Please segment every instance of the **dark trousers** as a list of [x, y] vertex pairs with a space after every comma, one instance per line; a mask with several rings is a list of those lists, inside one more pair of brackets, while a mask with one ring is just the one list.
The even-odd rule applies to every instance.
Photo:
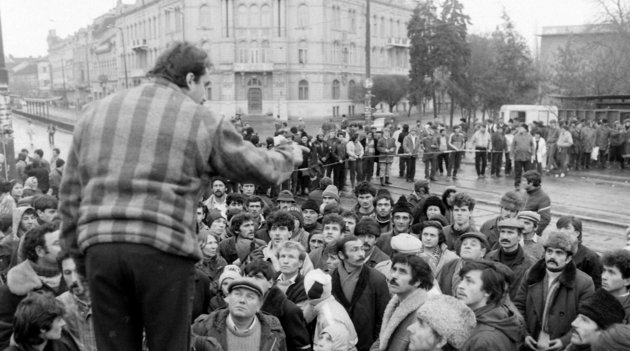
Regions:
[[599, 155], [598, 159], [601, 168], [605, 168], [608, 156], [608, 150], [599, 148]]
[[475, 156], [475, 165], [476, 171], [478, 176], [485, 175], [485, 171], [487, 166], [487, 148], [481, 147], [476, 147]]
[[463, 151], [452, 151], [450, 154], [450, 162], [449, 160], [447, 175], [456, 177], [458, 171], [460, 167], [462, 157], [464, 153]]
[[512, 162], [511, 157], [509, 152], [505, 152], [505, 174], [508, 175], [512, 173]]
[[586, 169], [590, 169], [591, 165], [591, 152], [583, 152], [580, 157], [580, 161], [579, 164], [580, 168]]
[[49, 143], [50, 145], [54, 145], [54, 133], [49, 133], [51, 134], [48, 134]]
[[406, 176], [406, 172], [405, 174], [407, 162], [408, 157], [406, 156], [400, 156], [399, 159], [399, 177], [403, 178], [404, 177]]
[[615, 162], [619, 162], [620, 166], [620, 168], [624, 169], [624, 159], [623, 157], [625, 146], [624, 144], [616, 146], [611, 146], [610, 150], [611, 160], [611, 165]]
[[[443, 152], [443, 153], [438, 154], [437, 161], [437, 167], [440, 174], [443, 174], [444, 170], [446, 169], [448, 173], [449, 163], [449, 153], [447, 153]], [[444, 163], [444, 168], [443, 166]]]
[[370, 182], [374, 174], [374, 162], [375, 158], [371, 157], [367, 156], [369, 157], [364, 158], [362, 162], [363, 164], [363, 169], [362, 171], [363, 175], [362, 180], [364, 180]]
[[333, 183], [338, 189], [338, 191], [342, 191], [345, 184], [346, 176], [346, 169], [345, 162], [341, 161], [343, 162], [333, 165]]
[[149, 350], [190, 350], [190, 325], [192, 310], [195, 269], [195, 260], [168, 254], [146, 245], [138, 244], [116, 243], [114, 244], [99, 244], [89, 247], [86, 253], [87, 280], [92, 301], [92, 310], [94, 317], [94, 327], [97, 346], [100, 351], [137, 351], [142, 349], [143, 333], [144, 329]]
[[531, 164], [532, 166], [531, 161], [519, 161], [515, 160], [514, 163], [514, 182], [515, 188], [519, 187], [521, 183], [522, 174], [527, 171], [530, 170]]
[[431, 179], [435, 177], [437, 165], [437, 155], [433, 154], [435, 155], [428, 156], [427, 158], [423, 158], [423, 162], [425, 163], [425, 179]]
[[503, 151], [493, 151], [491, 154], [491, 175], [495, 175], [498, 177], [500, 176], [502, 161]]
[[406, 158], [407, 166], [406, 164], [407, 170], [407, 172], [406, 179], [409, 180], [413, 181], [415, 176], [416, 168], [416, 163], [417, 157], [413, 156], [415, 157], [408, 157]]

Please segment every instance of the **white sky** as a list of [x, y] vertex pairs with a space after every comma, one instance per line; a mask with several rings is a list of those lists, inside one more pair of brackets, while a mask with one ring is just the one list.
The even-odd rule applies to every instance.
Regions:
[[[46, 38], [49, 29], [56, 29], [58, 35], [64, 37], [89, 24], [92, 20], [115, 6], [116, 0], [0, 0], [0, 11], [4, 41], [5, 55], [24, 56], [43, 56], [47, 54]], [[472, 24], [470, 33], [492, 32], [501, 21], [501, 15], [504, 9], [513, 20], [518, 31], [528, 39], [528, 43], [533, 47], [534, 43], [535, 33], [540, 33], [541, 26], [574, 25], [595, 22], [599, 17], [594, 0], [462, 0], [467, 14], [471, 17]], [[123, 3], [133, 3], [133, 0], [124, 0]]]

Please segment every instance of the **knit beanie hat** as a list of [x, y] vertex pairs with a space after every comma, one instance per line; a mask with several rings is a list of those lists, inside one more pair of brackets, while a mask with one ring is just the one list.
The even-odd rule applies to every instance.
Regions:
[[377, 239], [380, 235], [380, 227], [378, 223], [374, 218], [368, 217], [363, 217], [356, 225], [354, 232], [356, 236], [367, 235], [374, 235]]
[[302, 211], [303, 210], [309, 209], [314, 211], [319, 214], [320, 210], [319, 211], [319, 206], [316, 201], [312, 199], [309, 199], [303, 203], [301, 207]]
[[332, 179], [329, 177], [322, 177], [319, 182], [321, 188], [324, 189], [330, 185], [334, 184], [333, 183]]
[[339, 193], [339, 192], [336, 186], [332, 185], [328, 185], [325, 189], [322, 194], [322, 198], [323, 197], [329, 196], [335, 198], [337, 202], [340, 202]]
[[304, 278], [304, 287], [307, 295], [310, 300], [316, 300], [328, 298], [331, 294], [332, 288], [332, 281], [331, 276], [327, 274], [320, 269], [315, 269], [308, 272]]
[[445, 227], [449, 225], [449, 223], [445, 216], [441, 215], [433, 215], [430, 219], [431, 221], [435, 221], [439, 222], [442, 226], [443, 227]]
[[578, 249], [578, 243], [577, 239], [566, 233], [561, 232], [557, 231], [553, 231], [548, 234], [547, 238], [543, 244], [544, 249], [551, 248], [560, 249], [574, 256]]
[[630, 350], [630, 325], [626, 324], [615, 324], [598, 334], [599, 335], [591, 345], [591, 351], [625, 351]]
[[392, 249], [402, 254], [416, 254], [420, 252], [423, 248], [422, 243], [419, 238], [410, 234], [402, 233], [392, 237], [391, 241], [391, 245]]
[[606, 291], [600, 288], [591, 296], [584, 300], [578, 309], [578, 313], [584, 315], [592, 320], [602, 329], [606, 329], [614, 323], [621, 323], [625, 317], [625, 313], [622, 305], [616, 298]]
[[522, 198], [517, 192], [513, 191], [509, 191], [503, 195], [500, 201], [500, 207], [512, 210], [520, 211], [523, 207], [524, 203]]
[[446, 214], [445, 213], [445, 207], [440, 197], [436, 196], [431, 196], [426, 199], [422, 211], [421, 216], [425, 216], [426, 214], [427, 209], [431, 206], [435, 206], [439, 208], [442, 215]]
[[416, 315], [426, 323], [439, 335], [446, 339], [448, 343], [456, 349], [460, 349], [469, 337], [476, 324], [476, 319], [473, 311], [465, 304], [461, 301], [451, 296], [445, 295], [433, 295], [418, 309]]
[[411, 204], [409, 203], [404, 195], [401, 195], [398, 200], [393, 207], [392, 211], [392, 215], [394, 213], [400, 213], [404, 212], [409, 213], [410, 216], [412, 216], [412, 210], [413, 208]]
[[241, 271], [239, 267], [235, 265], [228, 265], [223, 268], [223, 272], [222, 273], [219, 277], [218, 283], [220, 288], [225, 279], [230, 278], [234, 279], [235, 280], [241, 278]]

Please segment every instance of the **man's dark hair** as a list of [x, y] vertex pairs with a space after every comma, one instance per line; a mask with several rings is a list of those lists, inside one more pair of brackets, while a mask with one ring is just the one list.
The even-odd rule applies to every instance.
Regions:
[[213, 186], [216, 181], [220, 181], [221, 182], [227, 187], [228, 182], [227, 181], [225, 178], [221, 177], [214, 177], [211, 182], [210, 185], [211, 186]]
[[[421, 190], [424, 190], [424, 194], [429, 194], [430, 190], [430, 186], [428, 182], [416, 182], [414, 185], [414, 191], [417, 193], [421, 193]], [[453, 189], [447, 189], [447, 191], [450, 190], [455, 190]]]
[[342, 230], [345, 226], [345, 222], [341, 216], [335, 213], [331, 213], [325, 215], [322, 220], [322, 226], [324, 226], [328, 224], [335, 223], [339, 225]]
[[436, 228], [438, 231], [438, 246], [445, 242], [445, 236], [443, 231], [443, 227], [440, 222], [433, 220], [426, 220], [428, 221], [423, 221], [422, 226], [421, 232], [426, 228], [431, 227]]
[[50, 293], [40, 292], [30, 292], [19, 304], [14, 315], [13, 326], [13, 338], [17, 344], [28, 347], [41, 344], [46, 340], [41, 337], [42, 331], [49, 331], [55, 319], [63, 316], [65, 312], [63, 304]]
[[45, 239], [45, 235], [53, 232], [58, 229], [58, 225], [52, 224], [47, 223], [36, 227], [30, 230], [24, 234], [24, 240], [22, 248], [22, 254], [24, 258], [34, 262], [38, 262], [38, 256], [36, 250], [37, 247], [41, 247], [47, 250]]
[[18, 160], [21, 161], [26, 161], [27, 155], [26, 153], [20, 152], [18, 155]]
[[385, 199], [389, 201], [391, 206], [395, 205], [393, 199], [389, 193], [385, 192], [382, 193], [377, 195], [374, 201], [375, 206], [380, 200]]
[[346, 243], [356, 241], [360, 241], [360, 240], [357, 236], [351, 235], [346, 235], [336, 241], [336, 249], [337, 253], [342, 252], [345, 256], [345, 247]]
[[33, 152], [36, 154], [41, 158], [43, 158], [44, 153], [42, 149], [37, 149]]
[[259, 196], [253, 195], [254, 196], [250, 196], [247, 202], [249, 206], [249, 204], [259, 202], [261, 205], [261, 207], [265, 207], [263, 206], [265, 205], [263, 201]]
[[459, 275], [462, 279], [468, 272], [477, 270], [481, 271], [482, 290], [489, 294], [488, 300], [488, 304], [497, 304], [501, 301], [507, 287], [505, 275], [500, 272], [496, 267], [493, 262], [485, 260], [471, 260], [469, 261], [465, 261]]
[[248, 201], [245, 195], [238, 193], [229, 193], [226, 199], [226, 205], [230, 206], [229, 205], [234, 202], [242, 204], [244, 208], [246, 208], [248, 203]]
[[36, 210], [44, 211], [47, 209], [57, 209], [58, 207], [58, 203], [57, 199], [53, 196], [44, 194], [45, 195], [40, 195], [34, 198], [32, 202], [32, 207]]
[[358, 183], [356, 187], [354, 189], [354, 193], [356, 197], [363, 194], [371, 194], [374, 198], [376, 195], [376, 188], [370, 183], [366, 181], [363, 181]]
[[537, 187], [541, 185], [541, 174], [535, 170], [530, 170], [524, 173], [523, 173], [522, 177], [526, 179], [527, 183], [531, 183], [532, 185]]
[[398, 254], [398, 253], [393, 256], [391, 267], [394, 267], [395, 264], [407, 264], [410, 268], [410, 272], [412, 277], [410, 284], [420, 283], [419, 287], [425, 290], [429, 290], [433, 288], [433, 284], [434, 278], [430, 265], [419, 256], [403, 254]]
[[622, 249], [618, 250], [611, 251], [603, 253], [601, 260], [603, 266], [616, 267], [620, 272], [623, 279], [627, 279], [630, 278], [630, 251]]
[[58, 265], [60, 271], [63, 271], [62, 264], [64, 260], [71, 259], [74, 261], [77, 272], [83, 278], [87, 277], [85, 261], [85, 256], [80, 251], [73, 249], [68, 250], [63, 250], [57, 258]]
[[158, 58], [154, 66], [147, 74], [148, 77], [162, 78], [183, 88], [187, 88], [186, 75], [191, 72], [194, 76], [194, 81], [198, 83], [200, 77], [204, 75], [211, 66], [208, 54], [204, 51], [190, 43], [180, 41], [175, 43], [161, 54]]
[[248, 221], [254, 221], [253, 217], [250, 213], [246, 212], [241, 212], [231, 218], [230, 224], [230, 228], [233, 233], [237, 236], [240, 235], [240, 228], [242, 224]]
[[574, 216], [562, 216], [557, 220], [556, 224], [556, 228], [558, 229], [562, 229], [567, 227], [570, 225], [579, 233], [578, 238], [578, 240], [581, 244], [582, 240], [582, 221], [578, 218]]
[[295, 228], [295, 217], [288, 212], [283, 210], [277, 211], [272, 213], [271, 215], [267, 217], [267, 224], [269, 231], [274, 226], [279, 227], [283, 227], [283, 226], [288, 228], [288, 230], [292, 232]]
[[268, 280], [276, 279], [278, 273], [274, 269], [272, 263], [268, 261], [259, 259], [259, 260], [252, 261], [245, 266], [243, 270], [244, 276], [252, 277], [260, 273]]
[[359, 221], [359, 217], [358, 216], [354, 211], [348, 210], [343, 210], [340, 215], [341, 215], [342, 218], [352, 218], [357, 222]]
[[53, 152], [57, 152], [55, 153], [60, 154], [60, 149], [58, 148], [53, 148]]
[[452, 201], [452, 206], [463, 207], [468, 207], [469, 211], [473, 211], [475, 206], [475, 200], [468, 194], [463, 192], [459, 192], [454, 195]]

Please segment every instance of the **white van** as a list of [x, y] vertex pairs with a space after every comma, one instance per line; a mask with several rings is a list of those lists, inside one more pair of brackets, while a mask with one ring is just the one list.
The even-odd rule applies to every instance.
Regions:
[[530, 124], [534, 121], [541, 121], [547, 126], [551, 120], [558, 120], [558, 107], [551, 105], [503, 105], [500, 109], [500, 118], [507, 124], [511, 118], [514, 122]]

